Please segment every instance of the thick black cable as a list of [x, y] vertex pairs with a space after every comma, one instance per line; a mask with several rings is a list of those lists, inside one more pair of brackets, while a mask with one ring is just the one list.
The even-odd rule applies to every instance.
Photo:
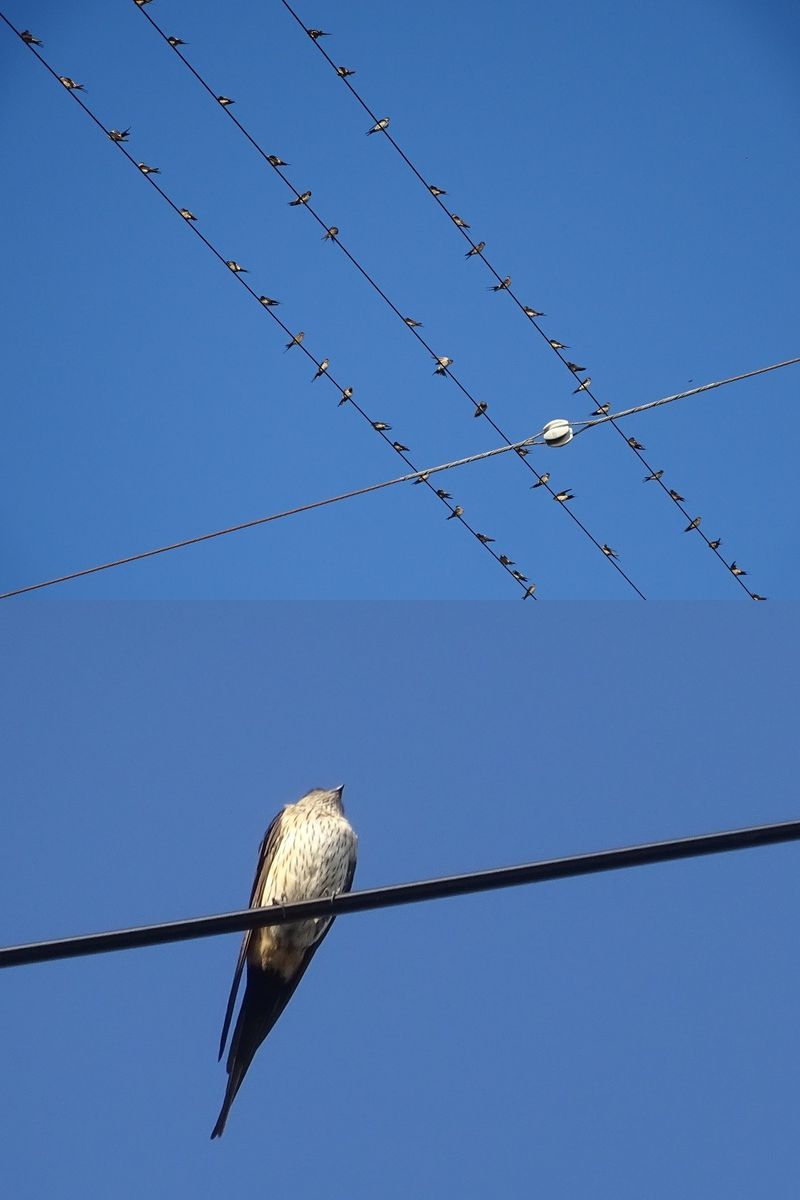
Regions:
[[800, 840], [800, 820], [642, 844], [585, 854], [365, 890], [291, 904], [253, 909], [10, 947], [0, 949], [0, 968], [10, 967], [191, 940], [320, 917], [331, 917], [550, 881]]

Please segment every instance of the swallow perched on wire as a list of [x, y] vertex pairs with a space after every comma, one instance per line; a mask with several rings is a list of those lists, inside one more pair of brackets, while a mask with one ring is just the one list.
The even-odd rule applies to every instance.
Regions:
[[446, 356], [437, 357], [437, 365], [433, 374], [446, 375], [447, 369], [455, 361], [451, 358]]
[[739, 567], [734, 560], [731, 564], [730, 569], [733, 575], [737, 577], [744, 576], [748, 574], [748, 572]]
[[410, 328], [418, 328], [422, 327], [423, 323], [416, 320], [413, 317], [407, 316], [403, 318], [405, 324]]
[[62, 76], [58, 76], [61, 83], [69, 90], [85, 90], [84, 86], [68, 77]]
[[520, 583], [527, 583], [528, 581], [527, 577], [523, 573], [517, 569], [511, 572], [512, 576]]
[[561, 343], [555, 339], [548, 339], [548, 344], [555, 350], [561, 350], [571, 348], [565, 344]]
[[196, 221], [196, 216], [187, 208], [180, 208], [179, 211], [179, 215], [187, 221]]
[[241, 273], [249, 273], [249, 271], [234, 260], [230, 260], [225, 263], [231, 271], [238, 274]]
[[340, 66], [336, 68], [336, 72], [338, 76], [344, 79], [349, 77], [355, 74], [355, 70], [348, 68], [344, 66]]
[[509, 567], [515, 565], [514, 561], [504, 554], [499, 554], [499, 562], [503, 565]]
[[461, 505], [456, 505], [453, 510], [446, 519], [448, 520], [456, 518], [460, 518], [463, 514], [464, 510]]
[[376, 122], [376, 124], [367, 131], [367, 136], [380, 132], [385, 131], [388, 127], [390, 123], [390, 117], [384, 117]]
[[371, 422], [373, 429], [379, 432], [386, 432], [391, 430], [392, 428], [391, 424], [381, 421], [375, 421]]
[[436, 494], [440, 499], [444, 500], [448, 500], [452, 499], [452, 495], [444, 489], [440, 488], [436, 490]]
[[161, 173], [159, 168], [145, 164], [142, 162], [137, 164], [140, 171], [145, 175]]
[[527, 587], [522, 598], [524, 600], [533, 596], [535, 592], [536, 588], [536, 584], [532, 584]]
[[410, 448], [398, 441], [393, 441], [392, 445], [395, 450], [400, 453], [409, 452]]
[[685, 497], [681, 495], [674, 489], [670, 489], [669, 494], [672, 499], [677, 502], [685, 502]]
[[315, 29], [309, 28], [307, 32], [310, 38], [315, 41], [322, 37], [329, 36], [328, 33], [319, 29]]
[[342, 406], [348, 402], [352, 398], [353, 394], [353, 386], [348, 386], [343, 389], [341, 397], [339, 401], [339, 406]]
[[755, 593], [751, 593], [751, 598], [756, 601], [766, 601], [768, 597]]
[[258, 299], [263, 306], [267, 308], [277, 306], [281, 303], [279, 300], [266, 296], [259, 296]]
[[461, 217], [456, 214], [450, 214], [453, 221], [457, 227], [465, 229], [469, 229], [470, 225], [465, 222]]
[[178, 37], [171, 36], [167, 38], [168, 43], [174, 48], [188, 44]]
[[134, 0], [134, 2], [137, 6], [141, 7], [153, 1], [151, 0]]
[[546, 314], [535, 309], [529, 306], [523, 306], [523, 311], [529, 318], [533, 319], [539, 317], [546, 316]]
[[488, 404], [484, 401], [480, 401], [476, 406], [472, 417], [478, 418], [486, 412], [488, 408]]
[[226, 107], [231, 105], [236, 102], [232, 99], [223, 95], [216, 96], [217, 101], [221, 106]]
[[566, 365], [570, 371], [576, 374], [584, 372], [588, 368], [576, 364], [571, 362], [567, 362]]
[[417, 477], [412, 481], [412, 485], [418, 485], [427, 482], [430, 476], [430, 471], [424, 471], [419, 473]]
[[530, 486], [534, 489], [538, 488], [547, 484], [550, 478], [550, 472], [545, 472], [538, 478], [537, 482]]
[[608, 557], [613, 559], [617, 559], [618, 557], [617, 553], [609, 546], [607, 544], [603, 544], [601, 547], [602, 552]]
[[[350, 890], [355, 870], [358, 840], [344, 814], [341, 788], [312, 790], [294, 804], [287, 805], [271, 823], [262, 842], [249, 904], [251, 908], [331, 896]], [[319, 917], [280, 925], [256, 927], [244, 935], [225, 1014], [219, 1053], [220, 1059], [224, 1052], [243, 972], [246, 965], [246, 988], [236, 1022], [226, 1064], [228, 1078], [223, 1104], [211, 1137], [221, 1136], [232, 1104], [256, 1052], [280, 1016], [333, 922], [330, 918]]]
[[685, 528], [684, 532], [689, 532], [698, 528], [702, 520], [701, 516], [698, 516], [692, 520], [689, 525]]
[[316, 373], [313, 377], [312, 382], [319, 378], [327, 371], [331, 361], [325, 357], [318, 367]]
[[435, 185], [429, 185], [429, 191], [434, 197], [438, 197], [444, 195], [448, 195], [445, 189], [440, 188]]
[[304, 331], [300, 331], [292, 337], [291, 341], [286, 345], [285, 350], [290, 350], [293, 346], [300, 345], [305, 335]]
[[273, 154], [267, 155], [267, 161], [274, 167], [282, 167], [290, 165], [278, 156]]
[[321, 240], [328, 240], [335, 241], [336, 238], [339, 232], [339, 227], [335, 226], [330, 226], [325, 232]]
[[711, 549], [716, 551], [722, 544], [722, 540], [720, 537], [709, 542], [709, 546]]
[[610, 410], [610, 403], [606, 403], [601, 405], [594, 409], [591, 415], [598, 416], [604, 416], [608, 414]]
[[128, 128], [124, 130], [112, 129], [108, 131], [109, 138], [113, 141], [122, 143], [127, 142], [131, 130], [129, 126]]
[[511, 284], [511, 277], [507, 276], [502, 281], [495, 285], [491, 286], [488, 290], [495, 292], [508, 289]]
[[644, 482], [651, 481], [657, 481], [661, 479], [664, 473], [664, 469], [654, 471], [644, 478]]
[[628, 445], [633, 449], [637, 451], [643, 451], [647, 448], [642, 444], [634, 437], [629, 437], [627, 440]]
[[562, 504], [575, 498], [571, 490], [566, 489], [554, 494], [553, 499]]
[[476, 537], [481, 543], [486, 544], [494, 542], [495, 540], [494, 538], [484, 534], [476, 532]]
[[590, 375], [581, 381], [578, 387], [574, 389], [573, 394], [576, 394], [582, 390], [588, 389], [591, 385], [592, 380]]
[[28, 45], [43, 46], [43, 42], [34, 36], [28, 29], [21, 31], [20, 35], [21, 39]]
[[486, 245], [486, 241], [480, 241], [465, 254], [465, 258], [467, 258], [481, 254]]
[[312, 192], [309, 190], [301, 194], [295, 199], [289, 203], [289, 206], [298, 206], [307, 204], [311, 197]]

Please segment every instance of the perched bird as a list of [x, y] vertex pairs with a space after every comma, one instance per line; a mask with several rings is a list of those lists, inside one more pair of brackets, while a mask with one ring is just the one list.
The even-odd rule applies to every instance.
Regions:
[[348, 386], [343, 389], [341, 398], [339, 402], [339, 406], [341, 406], [348, 402], [353, 396], [353, 386]]
[[550, 478], [550, 472], [545, 472], [538, 478], [537, 482], [531, 485], [532, 489], [538, 488], [547, 484]]
[[339, 232], [339, 227], [335, 226], [330, 226], [325, 232], [321, 240], [335, 240]]
[[290, 165], [278, 156], [273, 154], [267, 155], [267, 161], [274, 167], [281, 167]]
[[412, 328], [417, 328], [422, 327], [422, 323], [409, 316], [403, 318], [406, 325]]
[[574, 499], [574, 496], [571, 490], [567, 489], [554, 494], [554, 500], [561, 503]]
[[[271, 823], [262, 842], [249, 904], [252, 908], [330, 896], [350, 890], [355, 870], [358, 840], [344, 814], [341, 788], [312, 790], [294, 804], [286, 805]], [[228, 1079], [222, 1108], [211, 1135], [212, 1139], [222, 1135], [232, 1104], [256, 1051], [280, 1016], [318, 948], [332, 925], [332, 918], [320, 918], [252, 929], [244, 935], [223, 1024], [219, 1058], [224, 1052], [243, 972], [247, 966], [245, 991], [232, 1036], [226, 1066]]]
[[661, 479], [664, 473], [664, 469], [660, 469], [653, 472], [643, 479], [645, 482], [650, 481], [657, 481]]
[[527, 583], [528, 581], [527, 577], [523, 573], [518, 570], [511, 571], [513, 577], [522, 583]]
[[20, 35], [21, 39], [28, 45], [42, 46], [43, 42], [37, 38], [28, 30], [23, 30]]
[[610, 410], [610, 403], [607, 403], [600, 405], [595, 409], [593, 410], [592, 415], [597, 416], [603, 416], [608, 414]]
[[395, 450], [401, 453], [404, 452], [408, 452], [410, 448], [398, 441], [393, 441], [392, 445]]
[[390, 117], [385, 117], [376, 122], [376, 123], [371, 129], [367, 131], [367, 135], [369, 135], [386, 130], [390, 122]]
[[379, 432], [385, 432], [391, 430], [392, 426], [386, 422], [380, 421], [375, 421], [371, 423], [374, 429]]
[[591, 385], [592, 380], [590, 376], [586, 376], [586, 378], [581, 381], [578, 387], [574, 389], [573, 394], [577, 394], [579, 391], [588, 389]]
[[69, 90], [85, 90], [84, 86], [68, 77], [62, 76], [58, 76], [61, 83]]
[[670, 488], [669, 494], [672, 499], [677, 502], [681, 502], [685, 501], [685, 497], [679, 494], [676, 490]]
[[562, 350], [570, 347], [565, 344], [561, 343], [555, 339], [548, 339], [548, 342], [551, 347], [556, 350]]
[[307, 204], [312, 194], [310, 190], [307, 190], [289, 203], [289, 206], [298, 206]]
[[151, 2], [151, 0], [134, 0], [134, 1], [136, 5], [141, 7]]
[[290, 342], [286, 344], [285, 351], [293, 347], [293, 346], [300, 345], [304, 337], [304, 331], [301, 331], [294, 335]]
[[437, 365], [433, 374], [445, 375], [448, 367], [452, 364], [454, 360], [446, 356], [437, 357]]
[[355, 71], [344, 66], [340, 66], [336, 68], [337, 75], [344, 79], [349, 77], [355, 74]]
[[527, 587], [525, 592], [522, 598], [524, 600], [533, 596], [535, 592], [536, 588], [536, 584], [532, 584]]
[[168, 43], [174, 48], [187, 44], [182, 39], [175, 37], [171, 36], [167, 38]]
[[424, 483], [428, 481], [430, 475], [430, 471], [422, 471], [413, 481], [413, 485], [418, 485]]
[[685, 528], [684, 532], [689, 532], [698, 528], [702, 519], [700, 515], [691, 521], [689, 525]]
[[481, 400], [476, 406], [473, 415], [475, 418], [479, 417], [484, 414], [487, 410], [488, 406], [487, 402]]
[[451, 217], [455, 224], [460, 228], [469, 229], [470, 227], [461, 217], [456, 214], [451, 214]]
[[280, 305], [280, 301], [274, 298], [266, 296], [259, 296], [258, 299], [263, 306], [267, 308]]
[[576, 374], [583, 372], [588, 369], [583, 366], [578, 365], [571, 362], [567, 362], [566, 364], [569, 370]]
[[315, 375], [314, 375], [312, 382], [319, 378], [327, 371], [330, 364], [330, 360], [326, 358], [319, 364]]
[[477, 532], [476, 531], [476, 536], [479, 541], [484, 544], [491, 543], [495, 541], [495, 539], [487, 535]]
[[447, 194], [446, 190], [440, 188], [435, 185], [429, 185], [429, 190], [434, 197], [442, 196]]
[[329, 36], [328, 33], [319, 29], [308, 29], [307, 32], [310, 38], [315, 41], [319, 39], [320, 37]]
[[460, 518], [463, 514], [464, 510], [461, 505], [456, 505], [454, 509], [446, 519], [448, 520], [456, 518]]
[[465, 258], [467, 258], [481, 254], [486, 245], [486, 241], [481, 241], [474, 246], [465, 254]]
[[440, 499], [444, 500], [448, 500], [452, 499], [452, 495], [444, 489], [436, 489], [436, 494]]
[[230, 260], [225, 263], [231, 271], [235, 273], [249, 273], [248, 270], [233, 260]]
[[603, 544], [601, 547], [603, 553], [608, 557], [617, 560], [618, 556], [614, 550], [606, 544]]
[[730, 569], [733, 575], [738, 577], [747, 575], [747, 571], [744, 570], [736, 564], [735, 559], [731, 564]]
[[712, 550], [717, 550], [722, 543], [721, 537], [709, 542], [709, 545]]
[[636, 437], [629, 437], [627, 440], [628, 445], [633, 449], [638, 451], [642, 451], [646, 449], [644, 445], [637, 441]]
[[515, 565], [514, 561], [504, 554], [500, 554], [499, 559], [500, 563], [505, 566], [513, 566]]
[[519, 446], [515, 448], [515, 450], [519, 457], [524, 458], [529, 454], [529, 447]]
[[768, 597], [755, 593], [751, 593], [751, 599], [758, 601], [766, 601]]
[[523, 311], [528, 317], [532, 319], [537, 317], [546, 316], [546, 314], [542, 312], [538, 311], [531, 307], [527, 306], [523, 306]]
[[511, 284], [511, 277], [507, 276], [499, 283], [489, 288], [494, 292], [498, 292], [509, 288]]
[[226, 107], [232, 105], [235, 101], [228, 97], [221, 95], [217, 97], [217, 101], [221, 106]]
[[143, 174], [148, 175], [152, 173], [156, 174], [160, 173], [160, 169], [156, 167], [150, 166], [142, 162], [138, 164], [138, 167]]
[[198, 218], [187, 208], [179, 208], [179, 213], [185, 220], [190, 221], [194, 221]]
[[117, 142], [127, 142], [130, 132], [130, 126], [127, 129], [123, 130], [112, 129], [107, 132], [111, 140]]

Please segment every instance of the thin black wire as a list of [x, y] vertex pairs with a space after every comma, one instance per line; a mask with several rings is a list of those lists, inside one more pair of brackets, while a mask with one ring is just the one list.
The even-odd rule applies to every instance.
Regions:
[[[229, 105], [220, 105], [218, 95], [193, 65], [179, 47], [170, 42], [169, 37], [145, 7], [137, 4], [137, 8], [162, 39], [178, 57], [205, 91], [224, 112], [259, 155], [298, 200], [302, 194], [290, 181], [280, 167], [271, 162], [268, 154], [232, 111]], [[422, 346], [436, 363], [440, 358], [418, 329], [408, 325], [403, 314], [373, 277], [347, 248], [338, 233], [333, 239], [348, 260]], [[600, 543], [572, 510], [562, 503], [558, 506], [563, 509], [603, 556], [641, 598], [645, 596], [616, 560], [608, 556]], [[445, 372], [476, 411], [480, 407], [477, 398], [448, 367]], [[557, 493], [524, 456], [520, 455], [521, 461], [553, 498]], [[481, 414], [507, 446], [513, 445], [511, 440], [485, 409]], [[326, 233], [332, 226], [319, 215], [310, 203], [304, 201], [303, 206]]]
[[498, 890], [504, 888], [594, 874], [800, 840], [800, 819], [608, 850], [347, 893], [331, 897], [201, 917], [9, 947], [0, 949], [0, 968], [4, 968], [190, 940], [321, 917], [329, 917]]
[[[388, 129], [382, 129], [383, 134], [449, 220], [480, 258], [498, 283], [505, 283], [505, 280], [463, 226], [454, 221], [454, 215], [442, 199], [431, 191], [431, 186]], [[531, 317], [509, 283], [502, 288], [569, 372], [572, 379], [580, 378], [569, 368], [568, 361], [534, 317]], [[374, 123], [379, 119], [347, 77], [340, 76], [336, 64], [319, 39], [309, 38]], [[634, 453], [651, 476], [655, 470], [638, 447], [630, 441], [612, 419], [610, 423], [628, 447]], [[691, 521], [690, 513], [674, 495], [662, 478], [653, 479], [670, 501], [677, 507], [684, 517]], [[699, 527], [696, 530], [730, 574], [733, 568]], [[280, 1], [305, 34], [310, 34], [302, 19], [287, 0]], [[751, 598], [757, 598], [740, 575], [732, 576]], [[598, 398], [588, 386], [582, 390], [600, 408]], [[613, 559], [608, 558], [614, 565], [619, 566]]]
[[[181, 215], [181, 210], [156, 181], [152, 173], [143, 173], [134, 157], [120, 140], [109, 139], [166, 202], [181, 219], [259, 304], [259, 308], [267, 313], [283, 332], [293, 339], [294, 335], [289, 327], [268, 307], [262, 304], [257, 293], [239, 273], [228, 268], [228, 261], [200, 231], [195, 222], [186, 220]], [[432, 484], [424, 477], [422, 481], [432, 494], [437, 498], [522, 590], [523, 600], [531, 596], [538, 601], [535, 591], [536, 585], [528, 583], [528, 578], [502, 561], [501, 556], [464, 517], [445, 497], [439, 496]], [[400, 450], [384, 429], [376, 429], [375, 424], [362, 407], [350, 396], [347, 401], [384, 441], [406, 464], [415, 475], [420, 473], [406, 451]], [[321, 367], [321, 360], [316, 359], [303, 343], [296, 343], [297, 347], [336, 389], [342, 396], [345, 390], [336, 380], [330, 371]], [[73, 88], [64, 88], [108, 139], [108, 130]], [[31, 42], [23, 42], [62, 88], [61, 78]], [[20, 32], [0, 10], [0, 18], [22, 41]]]

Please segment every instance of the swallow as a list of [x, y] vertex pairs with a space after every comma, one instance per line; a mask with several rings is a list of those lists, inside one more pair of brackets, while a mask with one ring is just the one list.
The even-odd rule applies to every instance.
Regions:
[[328, 240], [335, 241], [336, 238], [339, 232], [339, 227], [335, 226], [330, 226], [325, 232], [321, 240]]
[[267, 308], [280, 305], [280, 301], [274, 298], [266, 296], [259, 296], [258, 299], [263, 306]]
[[503, 565], [508, 567], [515, 565], [514, 561], [510, 559], [506, 554], [500, 554], [499, 557], [499, 562]]
[[456, 505], [454, 509], [446, 519], [448, 520], [456, 518], [460, 518], [463, 514], [464, 510], [461, 505]]
[[339, 406], [342, 406], [348, 402], [352, 398], [353, 394], [353, 386], [348, 386], [343, 389], [341, 398], [339, 402]]
[[225, 263], [231, 271], [235, 273], [249, 273], [248, 270], [233, 260], [230, 260]]
[[434, 197], [438, 197], [443, 195], [447, 195], [446, 190], [440, 188], [435, 185], [429, 185], [429, 191]]
[[603, 544], [601, 547], [602, 552], [608, 557], [613, 559], [617, 559], [618, 557], [617, 553], [610, 547], [606, 544]]
[[465, 254], [465, 258], [467, 258], [481, 254], [486, 245], [486, 241], [481, 241], [474, 246]]
[[301, 331], [294, 335], [290, 342], [285, 346], [286, 351], [296, 345], [300, 345], [304, 337], [304, 331]]
[[637, 451], [642, 451], [646, 449], [644, 445], [637, 441], [636, 437], [629, 437], [627, 440], [628, 445], [633, 449]]
[[367, 135], [369, 135], [386, 130], [390, 122], [390, 117], [385, 117], [376, 122], [376, 123], [371, 129], [367, 131]]
[[392, 445], [395, 450], [400, 453], [409, 452], [409, 447], [405, 445], [398, 441], [393, 441]]
[[598, 416], [604, 416], [608, 414], [611, 406], [608, 402], [604, 404], [599, 406], [593, 411], [591, 415]]
[[417, 328], [422, 327], [422, 323], [409, 316], [403, 318], [405, 324], [411, 328]]
[[533, 319], [539, 317], [546, 316], [546, 314], [542, 312], [538, 311], [531, 307], [527, 306], [523, 306], [523, 311], [529, 318]]
[[488, 289], [494, 292], [498, 292], [509, 288], [511, 284], [511, 277], [507, 276], [499, 283], [493, 286]]
[[312, 382], [319, 378], [327, 371], [330, 364], [330, 360], [326, 358], [319, 365], [315, 375], [312, 380]]
[[436, 494], [440, 499], [444, 500], [448, 500], [452, 499], [452, 495], [444, 489], [436, 489]]
[[664, 473], [664, 469], [660, 469], [649, 474], [643, 481], [657, 481], [661, 479]]
[[716, 551], [722, 543], [721, 537], [709, 542], [709, 545], [711, 549]]
[[179, 215], [183, 218], [188, 221], [194, 221], [198, 218], [187, 208], [180, 208], [179, 211]]
[[766, 601], [768, 597], [755, 593], [751, 593], [751, 599], [758, 601]]
[[326, 32], [319, 29], [315, 29], [309, 28], [307, 32], [310, 38], [315, 41], [322, 37], [329, 36], [329, 33]]
[[531, 485], [532, 490], [538, 488], [547, 484], [550, 478], [550, 472], [546, 472], [539, 476], [537, 482]]
[[355, 74], [355, 71], [344, 66], [340, 66], [335, 69], [338, 76], [345, 79]]
[[372, 426], [376, 431], [381, 432], [385, 432], [391, 430], [392, 426], [385, 422], [379, 421], [371, 422]]
[[295, 199], [289, 203], [289, 206], [298, 206], [307, 204], [310, 199], [312, 194], [310, 190], [308, 190], [301, 194]]
[[670, 489], [669, 494], [672, 499], [677, 502], [684, 502], [686, 498], [681, 495], [674, 489]]
[[416, 485], [424, 483], [428, 481], [430, 475], [430, 471], [422, 471], [413, 481], [413, 485]]
[[566, 365], [570, 371], [576, 374], [584, 372], [587, 368], [583, 366], [578, 365], [571, 362], [567, 362]]
[[565, 344], [561, 343], [555, 339], [548, 339], [548, 344], [555, 350], [562, 350], [570, 347]]
[[476, 532], [476, 537], [482, 544], [486, 544], [494, 542], [495, 540], [494, 538], [484, 534]]
[[187, 44], [182, 39], [175, 37], [171, 36], [167, 38], [168, 43], [174, 48]]
[[488, 406], [487, 402], [481, 400], [476, 406], [473, 415], [475, 418], [479, 417], [484, 414], [487, 410]]
[[142, 162], [142, 163], [137, 164], [141, 172], [146, 175], [153, 173], [157, 174], [160, 173], [160, 169], [156, 167], [150, 166]]
[[142, 7], [147, 4], [151, 2], [151, 0], [133, 0], [137, 6]]
[[570, 489], [567, 489], [554, 494], [553, 499], [560, 503], [564, 503], [575, 498]]
[[747, 571], [744, 570], [736, 564], [735, 559], [731, 564], [730, 569], [733, 575], [738, 577], [747, 575]]
[[529, 454], [529, 447], [520, 446], [515, 448], [515, 452], [517, 453], [519, 457], [524, 458]]
[[433, 374], [446, 375], [448, 367], [452, 364], [454, 360], [446, 356], [437, 357], [437, 365]]
[[20, 35], [21, 39], [28, 45], [43, 46], [43, 42], [37, 38], [28, 30], [23, 30]]
[[216, 97], [217, 101], [221, 106], [226, 107], [231, 105], [236, 102], [228, 97], [221, 95]]
[[574, 389], [573, 394], [576, 394], [582, 390], [588, 389], [591, 385], [592, 380], [590, 375], [581, 381], [578, 387]]
[[527, 586], [526, 590], [522, 598], [524, 600], [534, 595], [536, 588], [536, 584], [532, 584]]
[[527, 583], [528, 581], [527, 577], [523, 573], [517, 569], [511, 572], [512, 576], [520, 582], [523, 583]]
[[469, 229], [470, 227], [461, 217], [456, 214], [451, 214], [451, 218], [458, 228]]
[[130, 126], [127, 129], [123, 130], [112, 129], [108, 131], [108, 135], [112, 141], [119, 142], [127, 142], [130, 132]]
[[282, 167], [290, 165], [278, 156], [273, 154], [267, 155], [267, 161], [274, 167]]
[[58, 76], [61, 83], [69, 90], [85, 90], [84, 86], [68, 77], [62, 76]]
[[691, 521], [689, 525], [685, 528], [684, 532], [689, 532], [698, 528], [702, 519], [700, 515]]

